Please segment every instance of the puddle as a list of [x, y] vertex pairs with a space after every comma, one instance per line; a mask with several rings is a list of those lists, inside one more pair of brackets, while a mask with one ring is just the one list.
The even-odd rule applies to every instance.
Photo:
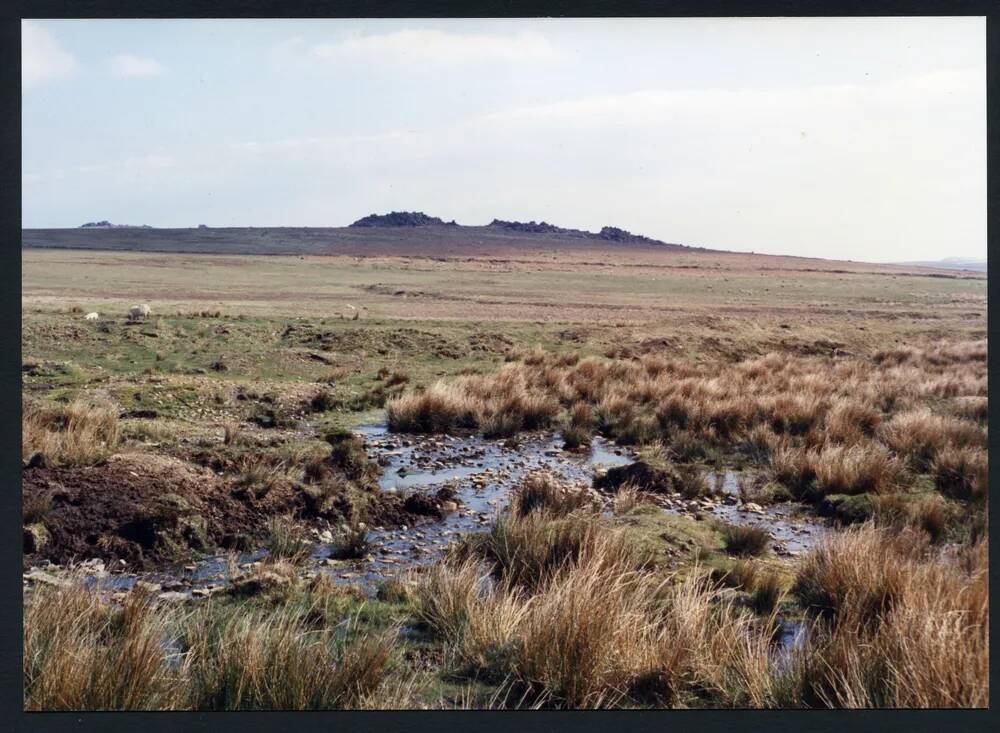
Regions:
[[787, 670], [792, 662], [794, 653], [805, 645], [808, 640], [808, 629], [802, 621], [784, 618], [780, 618], [776, 638], [769, 654], [771, 663], [779, 670]]
[[740, 492], [739, 475], [737, 472], [727, 471], [708, 471], [705, 476], [707, 484], [713, 493], [722, 494], [730, 496], [739, 496]]

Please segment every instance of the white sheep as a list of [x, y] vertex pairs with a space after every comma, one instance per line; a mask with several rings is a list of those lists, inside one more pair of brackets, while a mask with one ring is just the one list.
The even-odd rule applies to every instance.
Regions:
[[99, 315], [96, 311], [85, 314], [84, 319], [88, 321], [95, 321], [99, 319]]
[[151, 312], [148, 304], [141, 304], [139, 305], [135, 305], [130, 308], [128, 312], [128, 319], [132, 321], [142, 318], [144, 320], [148, 318]]

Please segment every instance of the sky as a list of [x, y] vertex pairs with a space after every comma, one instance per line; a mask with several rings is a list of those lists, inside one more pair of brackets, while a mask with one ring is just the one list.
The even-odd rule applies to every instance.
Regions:
[[31, 20], [22, 22], [23, 227], [73, 227], [96, 220], [157, 226], [343, 226], [369, 213], [411, 209], [472, 226], [499, 219], [536, 220], [595, 231], [608, 224], [670, 242], [740, 251], [873, 261], [986, 257], [986, 109], [985, 20], [972, 18], [646, 19], [306, 20]]

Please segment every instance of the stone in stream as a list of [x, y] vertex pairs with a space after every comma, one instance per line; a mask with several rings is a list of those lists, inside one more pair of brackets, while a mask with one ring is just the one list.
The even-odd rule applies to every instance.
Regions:
[[36, 583], [53, 586], [64, 586], [68, 585], [69, 581], [46, 572], [38, 568], [32, 568], [29, 572], [24, 574], [23, 579]]
[[189, 598], [185, 593], [172, 591], [159, 593], [157, 597], [157, 601], [170, 603], [177, 602], [183, 603]]

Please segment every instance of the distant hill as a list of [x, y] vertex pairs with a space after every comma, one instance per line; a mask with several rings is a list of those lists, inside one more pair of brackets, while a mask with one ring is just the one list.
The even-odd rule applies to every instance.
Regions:
[[353, 228], [362, 227], [405, 227], [439, 225], [458, 226], [454, 220], [447, 223], [437, 217], [432, 217], [420, 212], [391, 212], [385, 215], [371, 214], [354, 222], [349, 226]]
[[987, 272], [987, 260], [972, 259], [956, 257], [951, 257], [933, 261], [911, 261], [895, 263], [900, 265], [930, 267], [947, 269], [966, 270], [980, 272]]
[[165, 252], [246, 255], [394, 255], [440, 257], [549, 250], [563, 248], [592, 251], [596, 254], [609, 248], [655, 248], [661, 251], [708, 251], [702, 248], [666, 243], [613, 227], [604, 227], [597, 233], [560, 227], [546, 223], [493, 220], [488, 226], [464, 226], [419, 212], [391, 212], [366, 216], [347, 227], [216, 227], [162, 228], [121, 226], [102, 221], [71, 229], [22, 229], [22, 247], [151, 252]]

